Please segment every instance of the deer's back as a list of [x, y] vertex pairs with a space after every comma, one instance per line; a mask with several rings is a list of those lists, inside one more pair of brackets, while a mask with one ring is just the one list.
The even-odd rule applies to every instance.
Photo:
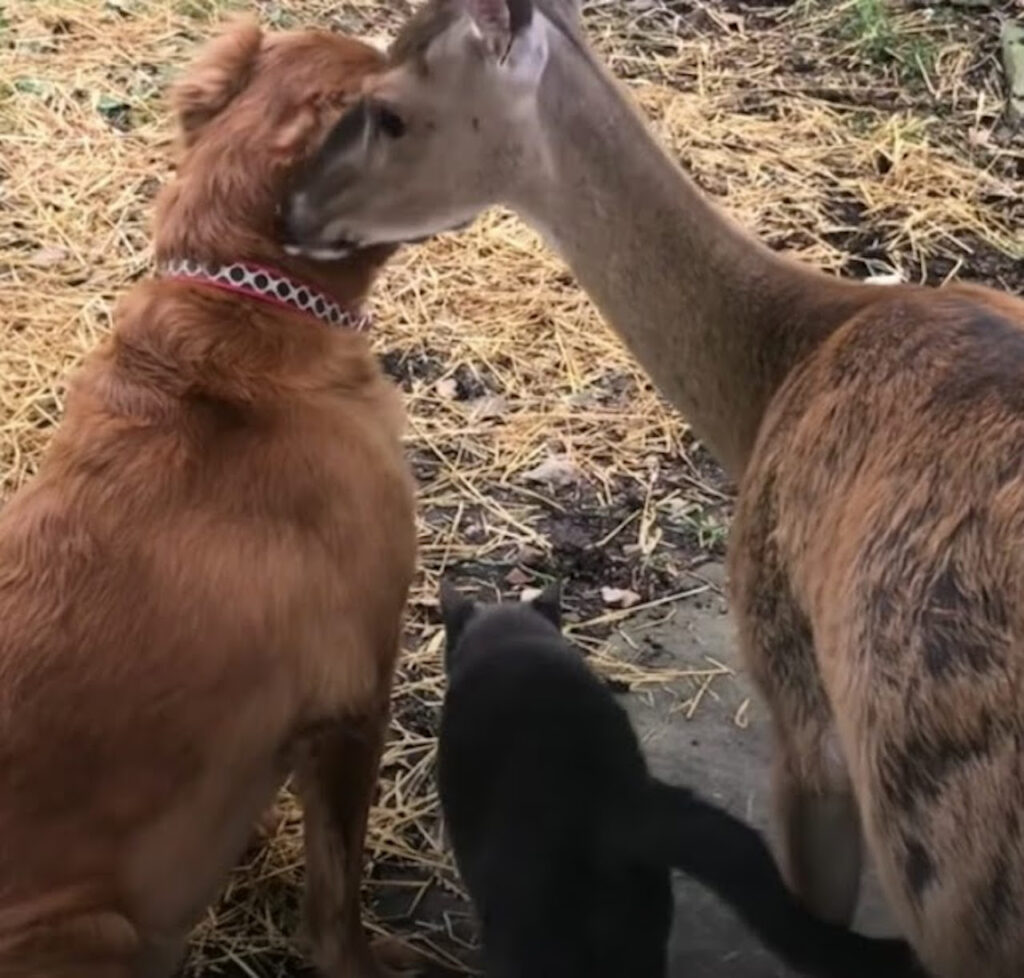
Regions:
[[760, 566], [759, 584], [782, 592], [805, 622], [861, 809], [866, 834], [897, 915], [928, 961], [943, 961], [942, 978], [982, 970], [993, 977], [1016, 974], [1024, 958], [1024, 843], [1020, 813], [1024, 806], [1024, 301], [966, 286], [939, 292], [908, 288], [874, 304], [846, 324], [793, 373], [772, 403], [744, 482], [732, 557], [734, 578], [749, 581], [752, 566]]

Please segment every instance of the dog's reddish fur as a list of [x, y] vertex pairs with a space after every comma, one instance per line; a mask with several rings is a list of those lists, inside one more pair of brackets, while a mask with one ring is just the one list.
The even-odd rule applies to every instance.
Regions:
[[[364, 978], [377, 972], [359, 925], [358, 894], [363, 833], [377, 768], [403, 608], [414, 564], [413, 494], [400, 448], [401, 406], [361, 337], [270, 305], [183, 283], [156, 279], [139, 284], [120, 302], [111, 338], [89, 358], [70, 386], [66, 414], [37, 476], [0, 515], [0, 972], [6, 978], [156, 978], [173, 971], [189, 929], [214, 895], [281, 781], [295, 770], [306, 816], [309, 931], [315, 963], [332, 978]], [[290, 263], [274, 244], [275, 205], [287, 182], [379, 59], [360, 43], [321, 33], [267, 36], [244, 24], [211, 43], [175, 93], [185, 147], [179, 171], [159, 202], [156, 258], [272, 261], [356, 304], [365, 293], [384, 253], [318, 266]]]
[[1018, 978], [1024, 968], [1024, 473], [1024, 301], [977, 287], [961, 286], [938, 292], [913, 288], [884, 290], [793, 370], [771, 403], [744, 479], [732, 537], [731, 572], [736, 614], [751, 667], [771, 707], [780, 743], [776, 774], [786, 874], [799, 893], [822, 914], [848, 921], [857, 899], [861, 830], [901, 927], [935, 978]]

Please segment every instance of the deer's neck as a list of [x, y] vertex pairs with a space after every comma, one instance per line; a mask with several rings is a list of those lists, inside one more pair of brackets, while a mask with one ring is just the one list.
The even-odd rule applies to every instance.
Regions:
[[521, 180], [510, 202], [566, 259], [579, 281], [663, 393], [678, 408], [724, 467], [736, 478], [742, 474], [768, 402], [791, 369], [864, 301], [864, 288], [844, 284], [780, 258], [745, 234], [718, 211], [660, 148], [620, 87], [570, 39], [552, 29], [552, 49], [540, 92], [539, 120], [545, 165], [532, 177]]

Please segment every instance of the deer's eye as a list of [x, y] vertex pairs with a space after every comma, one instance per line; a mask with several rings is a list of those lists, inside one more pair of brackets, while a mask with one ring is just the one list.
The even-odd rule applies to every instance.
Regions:
[[393, 139], [398, 139], [406, 132], [406, 126], [404, 120], [392, 109], [386, 106], [377, 104], [374, 109], [375, 118], [378, 126], [385, 135]]

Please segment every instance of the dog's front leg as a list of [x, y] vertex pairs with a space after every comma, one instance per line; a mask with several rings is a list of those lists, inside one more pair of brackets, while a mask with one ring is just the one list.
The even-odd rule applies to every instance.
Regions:
[[314, 964], [323, 978], [381, 978], [383, 973], [374, 960], [361, 922], [360, 899], [364, 841], [369, 811], [375, 789], [388, 713], [385, 699], [379, 709], [358, 720], [345, 719], [323, 725], [305, 739], [300, 746], [296, 769], [298, 789], [303, 804], [306, 863], [306, 920]]

